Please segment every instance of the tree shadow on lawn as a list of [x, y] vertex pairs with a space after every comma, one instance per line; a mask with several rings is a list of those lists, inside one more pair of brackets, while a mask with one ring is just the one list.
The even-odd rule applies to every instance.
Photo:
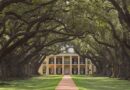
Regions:
[[10, 83], [10, 85], [0, 86], [0, 90], [54, 90], [61, 79], [62, 76], [44, 76], [42, 77], [37, 77], [26, 80], [20, 80], [12, 81], [8, 82]]
[[94, 77], [80, 76], [73, 76], [73, 78], [76, 84], [79, 88], [79, 90], [130, 90], [130, 82], [125, 80], [120, 80], [107, 77]]

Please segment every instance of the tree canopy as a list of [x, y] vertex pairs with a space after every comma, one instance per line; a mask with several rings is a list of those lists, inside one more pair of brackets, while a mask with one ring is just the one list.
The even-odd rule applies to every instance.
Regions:
[[[0, 77], [4, 79], [10, 77], [14, 77], [29, 76], [35, 74], [37, 74], [37, 70], [39, 66], [43, 61], [46, 56], [53, 53], [60, 53], [60, 50], [63, 44], [69, 44], [74, 48], [75, 52], [79, 54], [83, 58], [89, 58], [97, 68], [97, 74], [126, 79], [130, 78], [130, 59], [129, 61], [130, 55], [130, 40], [129, 36], [130, 24], [130, 0], [1, 0], [0, 3], [0, 63]], [[19, 69], [22, 71], [18, 73]]]

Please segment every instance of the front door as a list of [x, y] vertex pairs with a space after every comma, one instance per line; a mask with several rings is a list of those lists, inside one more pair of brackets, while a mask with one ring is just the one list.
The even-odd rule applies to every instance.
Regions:
[[65, 76], [66, 75], [70, 74], [70, 69], [69, 68], [65, 68], [64, 71]]

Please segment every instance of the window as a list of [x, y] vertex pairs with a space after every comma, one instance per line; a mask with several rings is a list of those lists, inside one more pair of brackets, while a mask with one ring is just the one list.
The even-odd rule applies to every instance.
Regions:
[[56, 60], [56, 64], [62, 64], [62, 57], [57, 57]]
[[85, 60], [82, 60], [81, 58], [80, 63], [81, 64], [85, 64]]
[[49, 64], [54, 64], [54, 58], [49, 58]]
[[78, 57], [72, 57], [72, 64], [78, 64]]

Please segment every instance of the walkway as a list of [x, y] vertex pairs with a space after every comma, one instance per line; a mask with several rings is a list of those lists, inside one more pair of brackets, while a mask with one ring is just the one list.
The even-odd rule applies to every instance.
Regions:
[[56, 89], [57, 90], [78, 90], [77, 86], [75, 84], [70, 75], [65, 75], [61, 81], [60, 82]]

